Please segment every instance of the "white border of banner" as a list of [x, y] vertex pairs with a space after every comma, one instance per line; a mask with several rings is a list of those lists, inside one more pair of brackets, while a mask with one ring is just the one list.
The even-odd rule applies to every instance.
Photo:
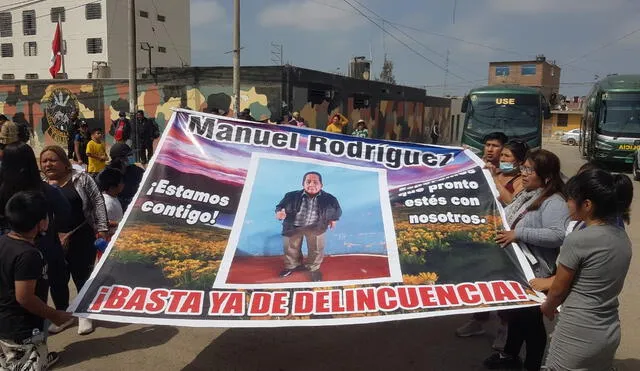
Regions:
[[[173, 318], [141, 317], [88, 313], [73, 313], [76, 317], [122, 323], [196, 327], [258, 328], [287, 327], [328, 326], [387, 322], [401, 320], [437, 317], [449, 315], [466, 314], [521, 308], [539, 305], [540, 304], [509, 304], [511, 305], [484, 307], [471, 307], [463, 309], [454, 309], [438, 310], [407, 314], [407, 313], [377, 316], [322, 319], [296, 320], [232, 320], [183, 319]], [[134, 205], [132, 202], [110, 243], [88, 280], [69, 306], [68, 311], [74, 312], [86, 294], [93, 281], [109, 255]], [[178, 113], [188, 114], [193, 111], [175, 109], [166, 126], [153, 157], [148, 165], [148, 170], [153, 166], [175, 122]], [[531, 267], [517, 244], [511, 244], [527, 279], [534, 277]], [[464, 151], [479, 167], [484, 168], [484, 162], [475, 154], [468, 149]], [[485, 177], [496, 197], [498, 193], [491, 175], [485, 170]], [[504, 211], [500, 203], [495, 201], [506, 228], [509, 229]], [[544, 299], [542, 294], [537, 297], [528, 295], [529, 299], [540, 302]], [[140, 184], [145, 185], [150, 173], [146, 171]], [[134, 203], [143, 190], [140, 186], [134, 198]]]
[[[305, 288], [343, 286], [361, 284], [388, 283], [397, 283], [402, 282], [402, 276], [389, 194], [386, 169], [363, 167], [296, 156], [289, 156], [267, 153], [253, 153], [235, 218], [227, 246], [215, 281], [212, 288], [217, 289], [223, 288], [238, 289]], [[230, 284], [226, 282], [239, 241], [252, 192], [256, 185], [255, 180], [261, 159], [268, 159], [299, 162], [377, 173], [378, 177], [378, 188], [387, 252], [386, 258], [388, 262], [390, 276], [386, 277], [357, 280], [306, 282], [292, 282], [249, 284]]]

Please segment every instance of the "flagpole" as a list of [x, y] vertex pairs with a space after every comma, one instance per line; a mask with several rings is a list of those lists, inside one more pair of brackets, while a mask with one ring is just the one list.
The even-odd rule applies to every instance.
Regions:
[[65, 79], [67, 78], [66, 74], [65, 59], [65, 52], [66, 52], [64, 43], [62, 26], [61, 23], [61, 14], [59, 14], [58, 19], [58, 25], [60, 32], [59, 36], [61, 60], [62, 66], [62, 72]]

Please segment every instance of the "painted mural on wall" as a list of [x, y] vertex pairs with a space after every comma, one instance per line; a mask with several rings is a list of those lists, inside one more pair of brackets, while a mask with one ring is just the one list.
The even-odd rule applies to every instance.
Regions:
[[[72, 112], [77, 110], [81, 119], [85, 120], [90, 128], [101, 127], [105, 132], [108, 145], [113, 142], [111, 126], [120, 111], [128, 111], [128, 85], [123, 81], [88, 81], [50, 84], [50, 81], [35, 81], [28, 84], [0, 84], [0, 112], [15, 121], [28, 123], [34, 134], [33, 147], [55, 144], [66, 146], [68, 129]], [[307, 89], [296, 87], [292, 99], [292, 107], [287, 107], [282, 98], [280, 84], [267, 84], [260, 86], [241, 86], [240, 110], [250, 108], [252, 117], [261, 121], [279, 122], [284, 110], [299, 112], [310, 127], [323, 130], [332, 114], [340, 112], [354, 124], [361, 119], [365, 120], [371, 137], [383, 139], [425, 142], [432, 124], [440, 122], [441, 133], [448, 133], [450, 109], [446, 107], [426, 107], [424, 102], [373, 100], [365, 107], [356, 107], [354, 99], [337, 96], [316, 103], [307, 101]], [[231, 86], [219, 84], [203, 84], [199, 86], [144, 84], [139, 85], [138, 106], [145, 111], [146, 116], [155, 119], [162, 131], [174, 108], [183, 108], [211, 112], [223, 111], [233, 116], [234, 99]], [[352, 128], [351, 124], [345, 131], [350, 134]]]

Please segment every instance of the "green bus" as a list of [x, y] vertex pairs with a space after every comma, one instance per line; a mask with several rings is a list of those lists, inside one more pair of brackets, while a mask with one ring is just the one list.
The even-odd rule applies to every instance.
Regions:
[[510, 139], [526, 141], [531, 148], [541, 148], [542, 136], [542, 128], [543, 120], [550, 117], [550, 111], [549, 106], [544, 96], [538, 89], [520, 86], [499, 85], [497, 86], [487, 86], [473, 89], [463, 98], [461, 110], [465, 115], [461, 144], [467, 146], [480, 156], [484, 147], [484, 137], [488, 134], [494, 132], [503, 132]]
[[640, 75], [610, 75], [605, 78], [596, 82], [586, 98], [585, 109], [581, 126], [582, 132], [580, 147], [581, 153], [586, 159], [603, 162], [613, 162], [630, 164], [634, 163], [634, 152], [640, 148]]

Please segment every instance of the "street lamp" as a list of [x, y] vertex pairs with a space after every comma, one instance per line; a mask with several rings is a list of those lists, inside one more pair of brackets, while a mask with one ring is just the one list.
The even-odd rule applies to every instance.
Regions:
[[149, 75], [151, 75], [151, 69], [152, 67], [151, 62], [152, 56], [151, 52], [153, 48], [148, 42], [141, 42], [140, 45], [141, 45], [141, 49], [148, 52], [148, 61]]

